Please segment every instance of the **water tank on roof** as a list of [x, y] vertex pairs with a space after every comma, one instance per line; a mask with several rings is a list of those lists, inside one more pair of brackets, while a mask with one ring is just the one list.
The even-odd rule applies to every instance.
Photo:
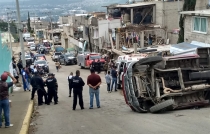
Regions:
[[130, 20], [130, 15], [128, 13], [125, 13], [123, 16], [122, 14], [123, 22], [129, 22]]
[[134, 16], [134, 22], [132, 23], [136, 24], [139, 24], [142, 20], [142, 16], [140, 12], [137, 12]]
[[121, 17], [121, 11], [117, 9], [115, 9], [112, 14], [112, 15], [114, 18], [118, 18]]
[[146, 24], [152, 23], [152, 16], [151, 15], [147, 15], [144, 20], [143, 23]]

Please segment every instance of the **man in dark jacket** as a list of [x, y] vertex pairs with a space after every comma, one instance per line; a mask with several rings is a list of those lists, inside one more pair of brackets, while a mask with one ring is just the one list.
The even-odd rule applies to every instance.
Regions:
[[17, 65], [19, 70], [19, 74], [23, 74], [21, 72], [23, 71], [21, 71], [23, 68], [22, 61], [20, 59]]
[[56, 94], [58, 86], [57, 84], [57, 80], [54, 78], [54, 74], [50, 73], [49, 75], [48, 73], [49, 78], [47, 78], [45, 82], [46, 82], [46, 85], [48, 89], [48, 104], [49, 106], [52, 99], [53, 97], [54, 99], [54, 103], [55, 105], [58, 104], [57, 101], [57, 92]]
[[99, 74], [101, 71], [101, 63], [99, 58], [98, 61], [96, 63], [96, 68], [95, 68]]
[[43, 95], [45, 99], [45, 104], [48, 104], [47, 94], [45, 88], [44, 90], [44, 85], [45, 85], [43, 80], [38, 74], [38, 72], [35, 72], [33, 77], [31, 79], [31, 84], [33, 88], [32, 89], [31, 100], [35, 99], [34, 98], [34, 95], [37, 90], [38, 98], [38, 105], [42, 105], [43, 103]]
[[68, 79], [69, 87], [69, 97], [71, 97], [72, 89], [72, 84], [73, 72], [71, 72], [67, 79]]
[[79, 98], [79, 104], [82, 110], [83, 108], [84, 110], [83, 97], [82, 95], [83, 87], [85, 84], [82, 78], [78, 76], [80, 76], [80, 72], [78, 69], [76, 72], [76, 76], [74, 76], [72, 81], [73, 93], [74, 94], [73, 99], [73, 110], [77, 109], [76, 108], [77, 102], [77, 95]]
[[[4, 112], [5, 124], [5, 128], [7, 128], [13, 126], [13, 124], [10, 124], [10, 114], [9, 110], [10, 112], [9, 96], [9, 88], [13, 86], [13, 84], [15, 84], [17, 82], [15, 78], [8, 72], [4, 72], [1, 76], [0, 85], [0, 129], [2, 126], [2, 109]], [[8, 77], [9, 76], [12, 80], [14, 82], [6, 82], [6, 81]]]
[[95, 69], [96, 65], [95, 59], [94, 58], [91, 64], [91, 68]]

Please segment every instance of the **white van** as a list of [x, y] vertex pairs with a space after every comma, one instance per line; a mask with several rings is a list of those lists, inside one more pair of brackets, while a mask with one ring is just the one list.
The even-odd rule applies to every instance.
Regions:
[[118, 74], [117, 79], [117, 85], [118, 89], [120, 89], [122, 84], [122, 78], [125, 68], [127, 68], [130, 63], [134, 61], [137, 61], [143, 58], [147, 57], [147, 54], [131, 54], [129, 55], [119, 56], [116, 63], [117, 71]]

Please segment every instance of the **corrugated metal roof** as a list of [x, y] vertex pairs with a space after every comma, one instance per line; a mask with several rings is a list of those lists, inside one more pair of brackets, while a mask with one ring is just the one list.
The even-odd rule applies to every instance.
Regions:
[[103, 7], [114, 8], [125, 8], [138, 7], [151, 5], [155, 5], [155, 3], [149, 2], [138, 2], [140, 3], [128, 4], [121, 4], [113, 5], [105, 6]]

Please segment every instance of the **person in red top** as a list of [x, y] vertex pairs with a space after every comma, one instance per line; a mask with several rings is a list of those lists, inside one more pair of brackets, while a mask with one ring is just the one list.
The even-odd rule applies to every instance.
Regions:
[[99, 92], [100, 85], [101, 83], [101, 79], [99, 75], [95, 74], [95, 70], [92, 68], [90, 69], [91, 75], [89, 75], [87, 79], [87, 83], [89, 87], [90, 102], [90, 106], [89, 109], [93, 109], [93, 104], [94, 94], [96, 99], [97, 108], [100, 108]]

